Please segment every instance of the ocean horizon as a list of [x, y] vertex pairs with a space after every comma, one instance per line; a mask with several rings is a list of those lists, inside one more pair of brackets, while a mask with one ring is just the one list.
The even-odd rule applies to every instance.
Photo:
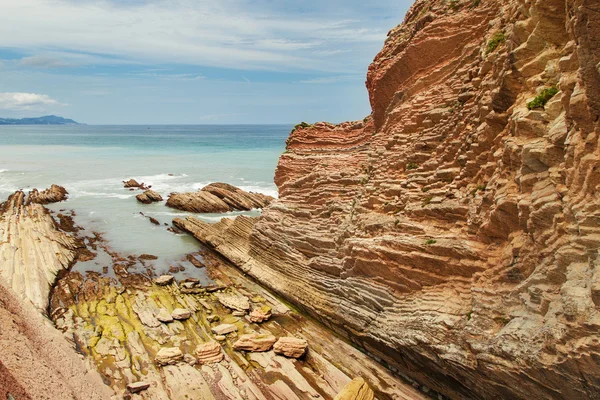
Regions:
[[[212, 222], [242, 214], [259, 215], [259, 210], [218, 214], [193, 214], [166, 207], [164, 203], [141, 204], [134, 198], [139, 192], [123, 188], [123, 181], [133, 178], [148, 185], [167, 199], [170, 193], [195, 191], [213, 182], [226, 182], [248, 191], [258, 192], [277, 197], [277, 189], [273, 181], [276, 166], [292, 126], [279, 124], [261, 125], [238, 125], [205, 124], [201, 125], [38, 125], [0, 126], [0, 197], [4, 200], [16, 190], [44, 189], [55, 183], [65, 187], [69, 193], [68, 201], [47, 205], [56, 213], [74, 210], [77, 224], [102, 235], [112, 249], [125, 255], [149, 253], [157, 256], [158, 273], [166, 272], [170, 264], [183, 255], [197, 249], [198, 244], [193, 237], [167, 232], [165, 224], [170, 226], [173, 218], [193, 215], [205, 221]], [[152, 217], [160, 222], [160, 226], [151, 225], [147, 217]], [[78, 263], [80, 269], [91, 268], [86, 264]]]

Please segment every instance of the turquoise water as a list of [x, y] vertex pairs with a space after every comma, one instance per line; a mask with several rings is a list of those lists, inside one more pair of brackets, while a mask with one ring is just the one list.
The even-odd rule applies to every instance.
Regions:
[[[176, 235], [166, 230], [166, 226], [153, 226], [140, 212], [170, 225], [173, 218], [190, 214], [168, 208], [162, 203], [143, 205], [136, 201], [135, 195], [141, 192], [124, 189], [122, 181], [132, 178], [150, 185], [166, 199], [170, 192], [194, 191], [212, 182], [226, 182], [247, 190], [276, 196], [277, 192], [273, 180], [276, 165], [292, 126], [284, 125], [258, 125], [204, 126], [0, 126], [0, 198], [4, 199], [17, 189], [30, 190], [34, 188], [43, 189], [54, 183], [65, 187], [69, 193], [69, 200], [48, 207], [56, 211], [64, 209], [76, 211], [76, 223], [103, 234], [111, 248], [125, 255], [147, 253], [159, 256], [157, 266], [163, 268], [182, 256], [197, 249], [197, 241], [186, 235]], [[199, 218], [212, 222], [241, 213], [222, 214], [197, 214]], [[259, 210], [244, 214], [257, 215]]]

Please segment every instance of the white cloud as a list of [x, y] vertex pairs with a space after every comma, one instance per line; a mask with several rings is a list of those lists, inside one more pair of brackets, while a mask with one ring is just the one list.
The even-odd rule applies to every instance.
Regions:
[[52, 106], [61, 105], [59, 102], [49, 97], [48, 95], [31, 93], [12, 93], [0, 93], [0, 109], [5, 110], [20, 110], [41, 109], [45, 106]]
[[[326, 13], [307, 15], [274, 11], [264, 7], [256, 7], [251, 0], [158, 0], [121, 4], [104, 0], [73, 1], [69, 0], [0, 0], [0, 46], [21, 49], [33, 55], [22, 60], [22, 66], [53, 68], [91, 63], [116, 63], [129, 62], [150, 63], [155, 62], [246, 69], [342, 71], [357, 60], [349, 55], [343, 62], [327, 55], [349, 52], [355, 55], [362, 51], [372, 59], [374, 48], [378, 48], [385, 38], [386, 28], [372, 23], [373, 27], [367, 28], [364, 21], [339, 18]], [[58, 58], [47, 51], [62, 52]]]

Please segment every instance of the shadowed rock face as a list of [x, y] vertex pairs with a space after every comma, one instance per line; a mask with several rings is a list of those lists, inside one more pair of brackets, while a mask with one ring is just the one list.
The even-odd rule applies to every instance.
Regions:
[[[600, 282], [598, 249], [600, 245], [600, 126], [600, 4], [591, 0], [533, 0], [466, 1], [420, 0], [410, 10], [404, 23], [391, 31], [383, 49], [368, 70], [367, 83], [373, 114], [364, 121], [334, 125], [322, 123], [293, 131], [275, 174], [280, 196], [256, 221], [223, 222], [214, 230], [193, 219], [179, 220], [179, 225], [233, 260], [238, 266], [346, 336], [395, 369], [453, 398], [598, 398], [600, 394], [600, 345], [597, 334], [600, 324]], [[543, 89], [555, 86], [560, 91], [542, 107], [530, 110], [527, 106]]]
[[264, 208], [274, 200], [271, 196], [268, 196], [258, 193], [247, 192], [226, 183], [213, 183], [196, 192], [184, 193], [173, 193], [170, 195], [166, 205], [170, 207], [190, 212], [203, 213], [219, 213], [231, 211], [247, 211], [258, 208]]

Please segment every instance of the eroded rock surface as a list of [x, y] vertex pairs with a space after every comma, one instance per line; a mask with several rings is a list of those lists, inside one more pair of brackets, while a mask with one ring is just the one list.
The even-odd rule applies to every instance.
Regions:
[[[0, 226], [0, 275], [19, 296], [32, 302], [44, 315], [47, 309], [50, 290], [59, 272], [69, 267], [76, 257], [76, 250], [80, 246], [74, 237], [58, 230], [52, 217], [47, 210], [41, 204], [27, 200], [23, 192], [19, 191], [9, 197], [7, 201], [1, 205]], [[35, 192], [35, 198], [39, 199], [39, 193]]]
[[213, 183], [196, 192], [184, 193], [172, 193], [169, 197], [166, 204], [169, 207], [191, 212], [200, 213], [219, 213], [231, 211], [246, 211], [258, 208], [262, 209], [268, 205], [273, 201], [272, 197], [257, 193], [247, 192], [226, 183]]
[[[339, 124], [320, 123], [294, 130], [275, 174], [280, 196], [256, 221], [246, 217], [209, 226], [191, 218], [175, 222], [237, 264], [240, 268], [340, 332], [396, 370], [452, 398], [574, 399], [600, 396], [600, 312], [599, 254], [600, 242], [600, 72], [600, 7], [596, 0], [418, 0], [410, 10], [403, 24], [391, 30], [382, 50], [368, 70], [367, 83], [373, 114], [362, 121]], [[555, 86], [558, 93], [542, 107], [527, 107], [537, 96]]]
[[136, 199], [140, 202], [146, 204], [150, 204], [154, 202], [164, 201], [163, 200], [162, 196], [158, 193], [152, 190], [147, 190], [142, 193], [137, 195], [136, 194]]
[[38, 189], [33, 189], [28, 195], [27, 201], [33, 203], [46, 204], [58, 202], [66, 200], [68, 196], [67, 190], [63, 187], [52, 183], [51, 187], [40, 192]]

